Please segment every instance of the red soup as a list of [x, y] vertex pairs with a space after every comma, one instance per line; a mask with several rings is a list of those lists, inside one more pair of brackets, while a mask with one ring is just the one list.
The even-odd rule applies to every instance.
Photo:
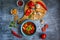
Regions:
[[36, 28], [35, 24], [31, 22], [28, 22], [24, 24], [22, 29], [25, 34], [30, 35], [34, 34], [36, 30]]

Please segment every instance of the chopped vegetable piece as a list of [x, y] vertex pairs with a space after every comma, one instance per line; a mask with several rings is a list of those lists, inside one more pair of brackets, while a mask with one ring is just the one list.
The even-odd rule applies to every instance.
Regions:
[[34, 30], [30, 30], [31, 35], [33, 32], [34, 34]]
[[25, 24], [24, 28], [25, 26], [27, 29], [28, 24]]
[[23, 30], [26, 30], [25, 26], [24, 28], [23, 26]]
[[28, 31], [30, 31], [32, 29], [30, 24], [26, 29]]

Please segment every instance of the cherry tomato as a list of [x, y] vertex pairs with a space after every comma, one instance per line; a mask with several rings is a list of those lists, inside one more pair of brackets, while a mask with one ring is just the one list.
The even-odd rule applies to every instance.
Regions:
[[41, 37], [43, 39], [45, 39], [47, 35], [45, 34], [41, 34], [40, 38]]
[[46, 32], [46, 28], [44, 27], [41, 28], [42, 32]]
[[31, 9], [27, 9], [25, 13], [26, 16], [29, 16], [32, 11]]
[[48, 24], [45, 24], [44, 27], [47, 28], [48, 28]]
[[33, 1], [29, 1], [28, 4], [29, 8], [34, 8], [34, 4], [35, 5]]
[[46, 8], [45, 4], [42, 3], [44, 2], [39, 1], [35, 3], [42, 5], [41, 6], [46, 10], [47, 10], [47, 6]]

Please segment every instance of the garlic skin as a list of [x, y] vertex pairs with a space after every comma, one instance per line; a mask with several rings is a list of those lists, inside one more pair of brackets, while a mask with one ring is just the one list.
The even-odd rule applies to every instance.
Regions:
[[40, 8], [41, 6], [38, 4], [36, 4], [36, 8]]

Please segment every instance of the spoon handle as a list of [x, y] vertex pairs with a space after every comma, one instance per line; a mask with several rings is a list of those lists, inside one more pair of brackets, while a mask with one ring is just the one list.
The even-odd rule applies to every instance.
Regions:
[[24, 15], [23, 18], [22, 18], [18, 20], [18, 24], [22, 23], [24, 20], [28, 19], [28, 17]]

